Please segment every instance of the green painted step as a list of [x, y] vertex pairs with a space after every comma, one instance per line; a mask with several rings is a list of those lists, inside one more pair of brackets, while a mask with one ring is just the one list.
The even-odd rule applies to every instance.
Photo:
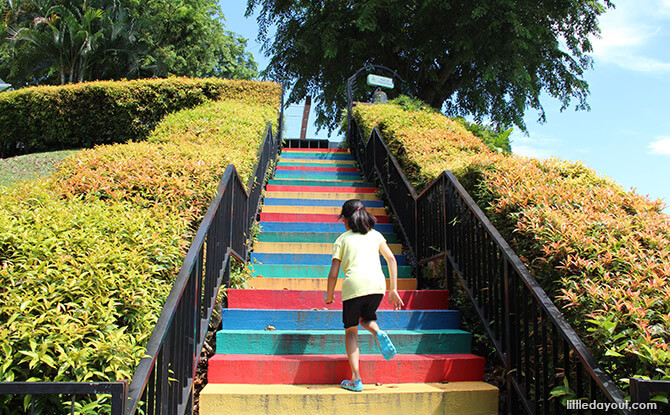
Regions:
[[[261, 232], [258, 236], [258, 240], [262, 242], [294, 242], [327, 243], [334, 243], [341, 233], [311, 232]], [[383, 235], [388, 243], [398, 243], [398, 239], [396, 233], [385, 233]]]
[[[349, 181], [354, 180], [362, 180], [360, 174], [355, 172], [333, 172], [330, 174], [324, 174], [318, 171], [308, 172], [289, 170], [280, 170], [275, 173], [275, 179], [294, 179], [317, 180], [326, 180], [330, 181], [335, 180], [345, 180]], [[350, 173], [352, 174], [345, 174]]]
[[351, 168], [356, 166], [349, 163], [327, 163], [329, 164], [309, 162], [307, 159], [305, 162], [280, 162], [276, 165], [279, 166], [304, 167], [344, 167]]
[[[346, 354], [345, 345], [343, 339], [344, 330], [275, 330], [271, 331], [249, 330], [219, 330], [216, 335], [216, 354], [291, 355], [321, 355]], [[395, 346], [398, 354], [441, 354], [470, 353], [471, 341], [471, 333], [462, 330], [448, 329], [440, 330], [391, 330], [386, 332]], [[358, 341], [361, 354], [380, 354], [379, 347], [374, 336], [362, 328], [359, 332]]]
[[[262, 276], [266, 278], [302, 278], [327, 279], [330, 268], [330, 265], [305, 265], [283, 264], [250, 264], [253, 276]], [[412, 278], [412, 266], [397, 266], [399, 279], [408, 278]], [[382, 270], [387, 278], [389, 277], [387, 266], [382, 266]], [[343, 273], [340, 269], [339, 278], [345, 278]]]
[[376, 187], [375, 183], [357, 181], [335, 180], [327, 181], [329, 180], [314, 180], [292, 179], [270, 179], [268, 184], [273, 185], [284, 185], [307, 186], [318, 186], [341, 187]]

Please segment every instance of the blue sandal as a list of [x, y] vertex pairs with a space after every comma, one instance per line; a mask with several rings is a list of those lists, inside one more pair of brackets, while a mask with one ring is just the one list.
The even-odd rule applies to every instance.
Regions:
[[396, 349], [388, 336], [384, 331], [378, 330], [377, 333], [377, 340], [378, 340], [382, 355], [386, 360], [390, 360], [394, 357], [396, 353]]
[[354, 381], [348, 380], [343, 380], [341, 383], [341, 387], [347, 390], [353, 391], [356, 392], [362, 392], [363, 390], [363, 386], [362, 381], [363, 380], [359, 379]]

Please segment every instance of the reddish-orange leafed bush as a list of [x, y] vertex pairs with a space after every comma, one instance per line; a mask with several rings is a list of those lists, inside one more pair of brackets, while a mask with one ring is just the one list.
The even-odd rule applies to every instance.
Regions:
[[455, 122], [439, 114], [405, 110], [393, 105], [355, 106], [354, 113], [366, 137], [375, 125], [379, 129], [415, 187], [421, 189], [444, 170], [453, 171], [559, 306], [606, 368], [619, 379], [637, 374], [658, 378], [670, 378], [670, 284], [670, 218], [662, 213], [663, 205], [624, 189], [581, 164], [556, 159], [540, 160], [504, 155], [493, 152]]

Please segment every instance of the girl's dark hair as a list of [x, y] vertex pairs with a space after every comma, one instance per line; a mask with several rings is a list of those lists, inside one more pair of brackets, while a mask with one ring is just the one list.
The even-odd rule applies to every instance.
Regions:
[[345, 202], [342, 207], [341, 213], [337, 219], [346, 219], [352, 231], [358, 233], [365, 234], [375, 226], [376, 222], [376, 218], [366, 210], [364, 203], [357, 199], [352, 199]]

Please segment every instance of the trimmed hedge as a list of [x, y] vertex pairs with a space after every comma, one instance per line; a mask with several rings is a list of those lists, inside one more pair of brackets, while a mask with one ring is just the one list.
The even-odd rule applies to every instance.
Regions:
[[278, 102], [277, 93], [280, 87], [274, 83], [215, 79], [174, 78], [116, 81], [90, 82], [60, 86], [31, 87], [0, 94], [0, 156], [5, 157], [24, 153], [75, 148], [89, 148], [99, 144], [122, 143], [131, 140], [140, 141], [147, 137], [161, 119], [168, 113], [197, 106], [208, 100], [228, 99], [249, 101], [276, 107]]
[[406, 111], [396, 105], [355, 106], [354, 114], [367, 138], [374, 126], [378, 127], [414, 186], [420, 191], [444, 170], [452, 170], [512, 246], [543, 287], [562, 309], [570, 323], [579, 333], [606, 369], [618, 379], [639, 375], [670, 379], [670, 284], [670, 218], [661, 212], [663, 206], [660, 201], [651, 201], [633, 192], [629, 192], [581, 164], [554, 159], [543, 161], [494, 153], [456, 122], [438, 114], [419, 111]]
[[[0, 381], [96, 381], [129, 379], [140, 358], [197, 226], [215, 192], [221, 176], [229, 163], [235, 164], [244, 180], [251, 176], [258, 148], [265, 136], [268, 122], [276, 129], [281, 90], [275, 85], [274, 99], [256, 104], [228, 101], [213, 102], [167, 116], [145, 142], [101, 146], [80, 152], [62, 165], [53, 177], [9, 188], [0, 187], [0, 286], [5, 294], [0, 312], [0, 347], [3, 357], [0, 369]], [[104, 401], [91, 401], [91, 412], [96, 413]]]

